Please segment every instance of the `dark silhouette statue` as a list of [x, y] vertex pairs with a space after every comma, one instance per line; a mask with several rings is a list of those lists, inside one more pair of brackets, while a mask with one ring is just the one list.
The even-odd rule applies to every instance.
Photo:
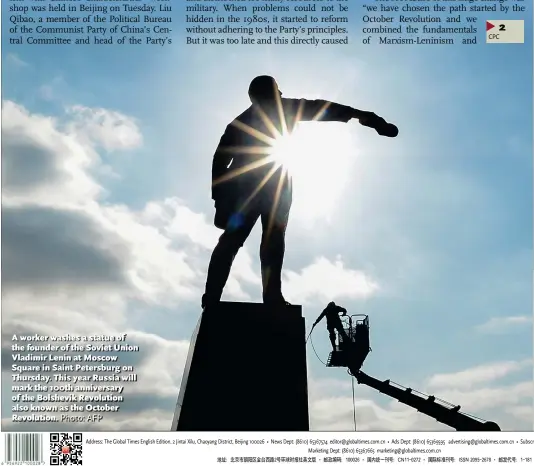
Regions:
[[381, 136], [396, 137], [398, 129], [373, 113], [322, 100], [312, 100], [283, 98], [275, 79], [269, 76], [258, 76], [252, 80], [248, 92], [252, 105], [230, 123], [221, 138], [213, 159], [212, 172], [212, 198], [215, 202], [215, 226], [224, 230], [213, 252], [208, 270], [205, 293], [202, 299], [202, 308], [220, 301], [234, 258], [251, 232], [257, 220], [261, 219], [263, 230], [260, 251], [261, 270], [264, 303], [274, 305], [286, 305], [281, 288], [281, 275], [285, 249], [285, 235], [292, 199], [292, 180], [286, 169], [268, 156], [274, 141], [281, 135], [289, 134], [299, 121], [328, 121], [347, 122], [352, 119], [358, 119], [361, 124], [375, 129]]
[[344, 329], [340, 317], [340, 313], [343, 317], [347, 315], [346, 309], [337, 305], [333, 302], [330, 302], [315, 321], [312, 327], [315, 327], [322, 319], [326, 317], [327, 329], [329, 333], [329, 337], [333, 350], [336, 351], [336, 337], [335, 330], [337, 330], [339, 337], [340, 347], [349, 343], [349, 338]]

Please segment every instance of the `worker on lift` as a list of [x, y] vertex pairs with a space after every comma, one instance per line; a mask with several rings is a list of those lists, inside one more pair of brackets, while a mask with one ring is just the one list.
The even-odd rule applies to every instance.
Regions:
[[333, 302], [330, 302], [313, 324], [313, 328], [326, 316], [327, 329], [329, 333], [329, 338], [334, 352], [337, 351], [335, 330], [337, 330], [340, 344], [340, 347], [349, 343], [349, 338], [344, 329], [339, 315], [346, 316], [347, 312], [345, 308], [337, 305]]

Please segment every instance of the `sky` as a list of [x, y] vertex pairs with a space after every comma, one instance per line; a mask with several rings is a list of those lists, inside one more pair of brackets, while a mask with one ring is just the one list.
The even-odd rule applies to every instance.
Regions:
[[[308, 158], [295, 164], [295, 199], [288, 228], [283, 290], [288, 301], [302, 305], [308, 328], [330, 300], [347, 308], [350, 314], [369, 314], [372, 350], [363, 368], [370, 376], [391, 380], [462, 406], [462, 410], [499, 423], [503, 430], [533, 430], [532, 259], [532, 20], [526, 20], [526, 44], [486, 45], [482, 21], [492, 16], [480, 16], [477, 45], [435, 46], [361, 45], [360, 10], [351, 7], [349, 46], [186, 45], [182, 9], [173, 11], [173, 44], [164, 46], [10, 46], [7, 42], [8, 15], [3, 10], [2, 33], [2, 420], [4, 429], [35, 430], [36, 426], [10, 423], [10, 351], [12, 334], [128, 334], [128, 341], [142, 349], [127, 356], [139, 373], [139, 382], [130, 386], [121, 412], [85, 429], [112, 430], [170, 430], [190, 337], [198, 320], [207, 264], [220, 232], [212, 225], [214, 210], [210, 194], [212, 156], [225, 126], [249, 105], [247, 87], [252, 78], [263, 73], [275, 76], [285, 96], [326, 99], [378, 113], [401, 129], [397, 139], [384, 138], [357, 123], [307, 123], [298, 128], [299, 142], [309, 150]], [[326, 329], [318, 325], [308, 345], [309, 398], [311, 430], [354, 430], [351, 380], [344, 370], [324, 367], [330, 348]], [[355, 385], [356, 430], [384, 431], [444, 430], [448, 428], [364, 386]], [[261, 301], [258, 225], [237, 258], [223, 299], [238, 301]], [[532, 6], [525, 2], [527, 19], [532, 17]]]

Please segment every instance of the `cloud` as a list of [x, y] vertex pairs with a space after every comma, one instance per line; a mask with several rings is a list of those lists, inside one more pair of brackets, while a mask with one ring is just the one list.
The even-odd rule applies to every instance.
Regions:
[[[12, 334], [65, 335], [92, 335], [128, 333], [128, 343], [139, 345], [141, 351], [120, 356], [126, 363], [135, 365], [140, 381], [128, 387], [127, 397], [118, 416], [107, 418], [92, 429], [169, 429], [188, 346], [188, 341], [167, 338], [145, 331], [142, 323], [132, 328], [129, 322], [134, 315], [138, 322], [149, 322], [154, 306], [170, 310], [174, 318], [183, 305], [198, 307], [210, 253], [217, 241], [219, 233], [203, 214], [193, 211], [183, 200], [176, 198], [150, 201], [138, 209], [103, 201], [104, 187], [96, 175], [103, 164], [99, 149], [110, 150], [134, 148], [143, 141], [133, 121], [120, 113], [76, 106], [58, 119], [33, 113], [13, 102], [5, 100], [2, 133], [3, 153], [4, 201], [2, 225], [3, 242], [3, 377], [10, 381], [11, 340]], [[288, 272], [301, 297], [307, 298], [316, 292], [313, 288], [304, 286], [302, 280], [309, 276], [323, 281], [323, 273], [332, 274], [341, 284], [330, 284], [326, 292], [334, 295], [354, 293], [353, 286], [365, 295], [364, 286], [374, 286], [363, 275], [346, 268], [340, 260], [334, 263], [320, 258], [315, 264], [298, 272]], [[259, 294], [262, 285], [257, 264], [245, 246], [237, 256], [225, 294], [228, 299], [249, 299], [252, 287]], [[2, 400], [5, 410], [10, 408], [10, 394], [3, 392]], [[4, 420], [4, 428], [23, 429], [27, 427]], [[42, 424], [38, 427], [45, 430], [59, 427]]]
[[11, 101], [3, 101], [2, 106], [2, 174], [3, 202], [10, 204], [21, 202], [45, 204], [57, 206], [67, 203], [72, 204], [96, 198], [104, 190], [87, 172], [101, 159], [91, 146], [85, 145], [73, 135], [60, 131], [58, 119], [29, 113], [25, 108]]
[[[534, 408], [532, 404], [534, 393], [534, 383], [532, 379], [532, 371], [533, 363], [531, 359], [516, 361], [499, 361], [474, 367], [458, 372], [446, 374], [437, 374], [429, 378], [426, 385], [428, 390], [433, 390], [433, 394], [441, 399], [454, 402], [462, 406], [462, 410], [488, 419], [491, 414], [495, 417], [494, 421], [500, 421], [502, 430], [529, 430], [532, 425], [532, 421], [528, 427], [525, 420], [528, 408], [524, 403], [530, 403], [530, 420], [534, 414]], [[522, 377], [515, 383], [503, 383], [512, 373]], [[523, 374], [527, 369], [531, 369], [527, 373]]]
[[490, 382], [503, 377], [511, 373], [520, 371], [524, 369], [532, 366], [532, 360], [526, 360], [522, 361], [511, 361], [497, 362], [478, 366], [460, 372], [445, 374], [437, 374], [431, 377], [428, 382], [428, 387], [453, 388], [468, 388], [483, 383]]
[[[129, 333], [129, 343], [138, 342], [140, 353], [123, 356], [135, 364], [140, 381], [131, 386], [121, 414], [93, 427], [97, 429], [161, 429], [170, 425], [188, 345], [187, 341], [168, 339], [138, 329], [131, 329], [128, 323], [134, 310], [146, 320], [153, 305], [179, 309], [181, 303], [199, 299], [203, 277], [191, 264], [207, 262], [207, 244], [191, 230], [174, 232], [173, 225], [188, 224], [197, 215], [176, 199], [162, 200], [161, 205], [171, 206], [168, 219], [150, 217], [151, 204], [136, 210], [123, 205], [101, 202], [101, 196], [105, 190], [94, 174], [103, 164], [97, 148], [109, 150], [134, 148], [143, 141], [133, 120], [117, 112], [76, 107], [59, 119], [31, 113], [14, 102], [4, 101], [2, 130], [4, 199], [2, 224], [3, 246], [3, 363], [10, 360], [12, 334], [79, 335]], [[189, 251], [177, 239], [180, 235], [197, 247]], [[10, 395], [3, 393], [3, 402], [10, 411]], [[11, 374], [9, 370], [2, 374], [8, 388]], [[138, 420], [138, 413], [145, 413], [143, 422]], [[19, 424], [8, 428], [26, 428]]]
[[468, 391], [460, 390], [456, 389], [452, 390], [441, 390], [437, 393], [440, 398], [447, 400], [454, 400], [454, 403], [461, 405], [463, 410], [483, 417], [485, 412], [489, 414], [491, 410], [504, 408], [513, 410], [516, 405], [521, 405], [527, 401], [532, 401], [534, 389], [534, 384], [531, 380], [515, 384], [510, 384], [496, 387], [478, 388]]
[[50, 101], [54, 99], [55, 95], [53, 86], [48, 84], [42, 84], [44, 85], [40, 86], [39, 91], [40, 96], [43, 100]]
[[521, 405], [517, 406], [514, 406], [506, 409], [507, 412], [513, 416], [524, 421], [526, 423], [530, 423], [532, 426], [534, 422], [534, 407], [531, 405]]
[[23, 68], [21, 67], [26, 67], [30, 66], [28, 63], [23, 60], [15, 53], [9, 53], [5, 56], [8, 62], [16, 67]]
[[[4, 378], [11, 375], [8, 366], [12, 334], [77, 335], [128, 333], [128, 343], [140, 345], [140, 352], [121, 355], [125, 363], [135, 365], [140, 381], [128, 387], [126, 399], [119, 414], [92, 426], [84, 425], [82, 429], [113, 430], [169, 430], [189, 342], [174, 335], [188, 326], [181, 309], [198, 309], [210, 253], [220, 234], [205, 215], [192, 209], [181, 199], [173, 197], [149, 201], [137, 208], [104, 201], [105, 187], [97, 175], [103, 165], [101, 151], [136, 149], [143, 141], [137, 121], [116, 111], [73, 106], [66, 114], [56, 118], [35, 114], [14, 102], [6, 101], [3, 105], [2, 135], [4, 199], [2, 224], [4, 265], [2, 334]], [[438, 394], [486, 416], [496, 413], [496, 419], [504, 425], [521, 428], [526, 425], [532, 388], [530, 381], [500, 386], [501, 378], [529, 367], [528, 361], [507, 361], [450, 374], [438, 374], [421, 383], [422, 389], [433, 388]], [[318, 257], [312, 263], [297, 270], [286, 270], [284, 281], [288, 299], [304, 303], [342, 298], [361, 300], [381, 292], [380, 284], [365, 271], [350, 268], [341, 258]], [[364, 387], [358, 386], [356, 394], [356, 418], [358, 430], [432, 430], [445, 427]], [[354, 427], [350, 381], [310, 377], [310, 416], [313, 430], [350, 430]], [[225, 294], [227, 299], [249, 299], [261, 291], [258, 260], [244, 246], [237, 256]], [[153, 325], [157, 308], [165, 308], [166, 318], [162, 323], [168, 336], [164, 338], [148, 328]], [[34, 430], [35, 426], [10, 424], [9, 419], [3, 419], [3, 428]], [[43, 430], [72, 430], [66, 425], [43, 425], [37, 426]], [[7, 387], [2, 393], [3, 407], [8, 410], [11, 403]]]
[[134, 119], [119, 112], [101, 108], [91, 108], [79, 105], [72, 106], [67, 109], [67, 114], [70, 118], [68, 125], [68, 129], [76, 134], [82, 139], [97, 145], [108, 151], [112, 151], [136, 148], [142, 144], [143, 139], [137, 123]]
[[[43, 335], [112, 335], [127, 333], [127, 344], [139, 346], [140, 352], [118, 353], [120, 364], [134, 365], [138, 379], [137, 383], [124, 384], [124, 401], [118, 414], [113, 416], [106, 416], [99, 424], [79, 424], [79, 428], [91, 430], [168, 430], [169, 428], [188, 349], [188, 341], [166, 339], [150, 333], [130, 329], [128, 303], [121, 295], [113, 290], [102, 292], [80, 291], [72, 293], [56, 293], [51, 290], [37, 295], [30, 289], [8, 293], [3, 302], [4, 312], [2, 324], [2, 390], [3, 413], [11, 412], [11, 373], [10, 368], [13, 363], [11, 345], [12, 335], [34, 334]], [[14, 423], [7, 417], [2, 420], [3, 428], [28, 431], [28, 424]], [[69, 429], [66, 423], [37, 425], [39, 430]], [[29, 353], [24, 351], [19, 354]]]
[[315, 298], [325, 301], [341, 298], [368, 298], [379, 290], [378, 284], [363, 271], [348, 269], [340, 258], [332, 261], [324, 257], [319, 257], [310, 265], [302, 269], [300, 273], [289, 271], [284, 272], [285, 276], [285, 288], [288, 299], [303, 303], [308, 303], [310, 299]]
[[49, 102], [57, 101], [61, 101], [65, 99], [65, 92], [67, 88], [67, 84], [65, 80], [62, 76], [55, 76], [46, 83], [43, 84], [38, 87], [38, 97], [43, 100]]
[[66, 283], [81, 287], [91, 286], [97, 284], [104, 286], [119, 286], [127, 280], [122, 264], [128, 260], [129, 252], [124, 241], [113, 232], [105, 229], [82, 211], [78, 210], [62, 210], [45, 207], [24, 207], [4, 207], [3, 212], [2, 235], [4, 249], [3, 262], [4, 267], [3, 280], [5, 286], [31, 286], [37, 288]]
[[175, 198], [169, 198], [161, 202], [151, 202], [146, 205], [142, 213], [142, 220], [160, 225], [169, 237], [178, 238], [182, 237], [207, 250], [213, 249], [218, 239], [219, 233], [208, 222], [204, 214], [194, 212], [188, 208], [182, 200]]
[[[80, 113], [72, 114], [74, 121], [63, 123], [57, 119], [29, 113], [25, 108], [7, 100], [3, 105], [2, 141], [3, 145], [4, 215], [2, 226], [4, 238], [4, 257], [11, 269], [4, 275], [8, 286], [34, 285], [37, 289], [53, 285], [57, 289], [70, 286], [88, 287], [94, 282], [102, 286], [116, 287], [116, 292], [147, 302], [164, 303], [175, 298], [191, 298], [202, 277], [188, 264], [186, 251], [175, 249], [165, 230], [168, 226], [159, 227], [143, 220], [143, 212], [138, 212], [121, 205], [100, 203], [99, 199], [104, 189], [91, 173], [103, 163], [95, 147], [102, 142], [109, 147], [122, 148], [135, 145], [139, 140], [129, 119], [123, 118], [112, 112], [113, 117], [98, 119], [107, 112], [100, 109], [93, 112], [86, 108]], [[174, 212], [168, 222], [178, 222], [191, 216], [186, 209]], [[109, 132], [112, 126], [118, 135], [116, 139]], [[120, 124], [127, 125], [123, 132]]]
[[492, 318], [486, 322], [476, 327], [476, 330], [482, 333], [501, 334], [512, 332], [530, 327], [532, 327], [532, 316], [528, 316], [518, 316], [496, 317]]

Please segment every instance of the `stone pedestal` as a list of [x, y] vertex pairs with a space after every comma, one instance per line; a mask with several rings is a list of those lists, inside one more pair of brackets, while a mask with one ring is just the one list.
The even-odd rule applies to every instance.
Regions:
[[171, 430], [177, 431], [309, 431], [305, 324], [301, 306], [290, 306], [280, 309], [254, 303], [223, 302], [203, 312], [193, 334]]

